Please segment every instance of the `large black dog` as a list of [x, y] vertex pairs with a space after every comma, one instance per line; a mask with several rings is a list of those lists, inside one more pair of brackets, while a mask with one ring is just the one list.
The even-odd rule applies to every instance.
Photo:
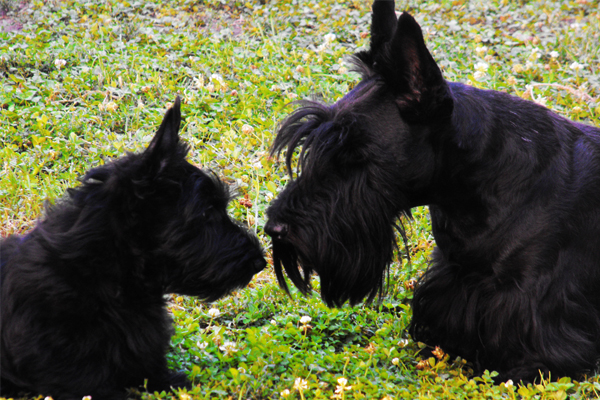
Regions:
[[530, 380], [542, 373], [577, 376], [593, 369], [599, 357], [600, 335], [600, 129], [569, 121], [536, 104], [502, 93], [445, 81], [426, 47], [420, 27], [407, 12], [396, 18], [393, 1], [374, 1], [370, 50], [354, 55], [363, 80], [343, 98], [331, 106], [309, 101], [284, 121], [272, 147], [275, 154], [286, 148], [289, 173], [295, 149], [301, 145], [297, 176], [270, 206], [265, 230], [273, 239], [273, 255], [280, 284], [286, 288], [281, 264], [295, 285], [307, 292], [311, 271], [320, 274], [322, 299], [330, 306], [374, 298], [382, 289], [393, 252], [397, 217], [418, 205], [429, 205], [436, 245], [431, 266], [418, 283], [413, 301], [412, 337], [472, 361], [477, 367], [500, 371], [499, 379]]
[[148, 389], [161, 391], [188, 385], [185, 375], [168, 371], [166, 359], [172, 328], [165, 304], [164, 293], [177, 293], [196, 296], [210, 301], [225, 295], [233, 289], [245, 286], [266, 264], [257, 238], [230, 219], [225, 209], [230, 197], [226, 186], [213, 174], [202, 171], [185, 160], [188, 147], [179, 140], [180, 107], [179, 98], [168, 112], [147, 150], [140, 154], [132, 154], [90, 171], [83, 177], [81, 186], [68, 191], [66, 198], [47, 210], [46, 216], [25, 237], [11, 236], [1, 242], [0, 323], [1, 388], [3, 396], [20, 392], [41, 393], [59, 399], [79, 399], [90, 394], [94, 400], [123, 398], [127, 387], [140, 387], [147, 380]]

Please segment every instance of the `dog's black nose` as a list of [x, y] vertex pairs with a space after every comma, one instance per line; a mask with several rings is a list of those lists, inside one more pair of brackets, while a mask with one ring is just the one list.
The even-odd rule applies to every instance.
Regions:
[[285, 238], [288, 232], [288, 226], [282, 223], [272, 222], [270, 219], [264, 227], [265, 232], [274, 239], [283, 240], [281, 239]]
[[261, 256], [254, 261], [253, 266], [254, 269], [257, 273], [261, 271], [265, 268], [267, 264], [265, 259]]

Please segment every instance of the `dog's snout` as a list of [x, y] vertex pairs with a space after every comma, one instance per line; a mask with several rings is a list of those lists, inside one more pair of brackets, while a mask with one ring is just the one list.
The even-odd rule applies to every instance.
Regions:
[[269, 220], [265, 226], [264, 231], [270, 236], [274, 239], [281, 240], [285, 238], [288, 232], [288, 228], [287, 224], [275, 222]]
[[253, 267], [256, 272], [257, 273], [261, 271], [265, 268], [267, 264], [265, 259], [261, 256], [254, 261], [253, 266]]

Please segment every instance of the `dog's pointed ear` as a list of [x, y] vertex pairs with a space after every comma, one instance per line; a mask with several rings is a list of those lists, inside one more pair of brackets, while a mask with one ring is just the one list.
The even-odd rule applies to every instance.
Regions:
[[376, 54], [386, 42], [390, 41], [393, 37], [397, 22], [395, 11], [395, 4], [394, 0], [374, 0], [372, 7], [371, 40], [370, 45], [370, 50], [371, 54]]
[[437, 64], [426, 47], [420, 26], [410, 14], [404, 12], [398, 19], [393, 38], [389, 41], [386, 49], [375, 58], [374, 68], [392, 88], [397, 95], [397, 101], [403, 116], [408, 120], [419, 121], [436, 116], [448, 116], [452, 113], [453, 103], [449, 88]]
[[172, 107], [167, 110], [161, 124], [152, 140], [144, 153], [147, 159], [151, 163], [156, 163], [161, 165], [173, 155], [178, 152], [179, 144], [179, 131], [181, 118], [180, 105], [180, 99], [178, 95]]

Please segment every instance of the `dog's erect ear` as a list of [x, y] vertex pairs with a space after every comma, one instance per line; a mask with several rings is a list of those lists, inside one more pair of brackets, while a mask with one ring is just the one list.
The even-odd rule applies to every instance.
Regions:
[[385, 48], [375, 55], [373, 67], [393, 89], [397, 95], [397, 101], [404, 118], [410, 121], [421, 121], [436, 116], [449, 116], [452, 111], [453, 104], [449, 89], [438, 66], [426, 47], [420, 26], [411, 15], [405, 12], [399, 17], [393, 37], [388, 43]]
[[178, 95], [172, 107], [168, 109], [159, 128], [144, 154], [151, 163], [157, 163], [160, 165], [178, 150], [179, 138], [179, 131], [181, 118], [180, 105], [180, 99]]
[[371, 40], [370, 49], [371, 54], [377, 54], [383, 45], [392, 39], [396, 27], [397, 21], [395, 10], [395, 2], [392, 0], [375, 0], [372, 6]]

